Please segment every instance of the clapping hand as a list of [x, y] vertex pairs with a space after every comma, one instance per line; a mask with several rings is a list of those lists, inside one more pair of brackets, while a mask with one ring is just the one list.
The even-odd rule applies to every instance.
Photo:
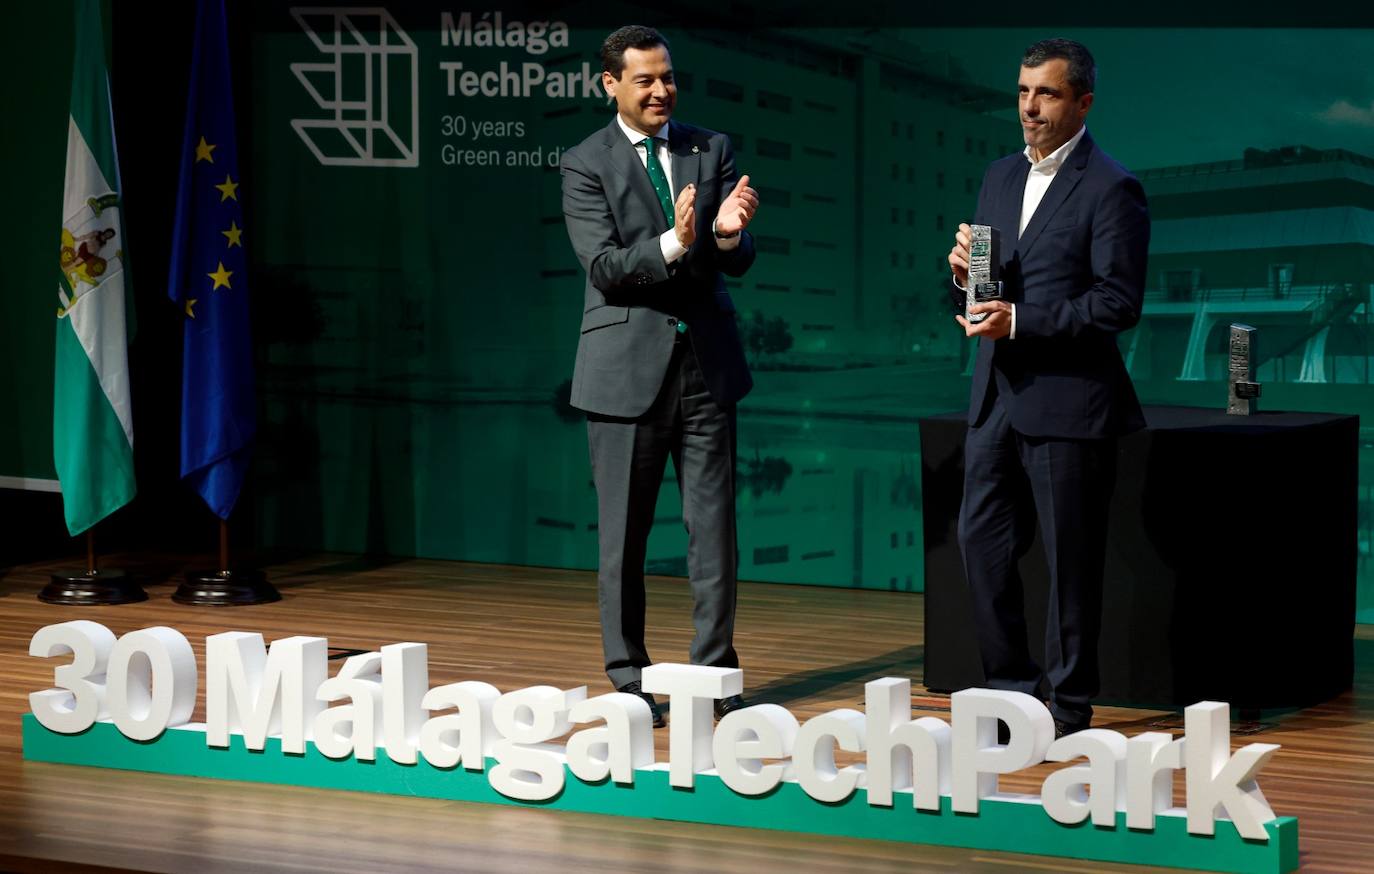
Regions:
[[750, 176], [746, 175], [740, 178], [734, 188], [720, 206], [715, 223], [715, 232], [721, 236], [733, 236], [748, 226], [757, 210], [759, 203], [758, 191], [748, 186]]

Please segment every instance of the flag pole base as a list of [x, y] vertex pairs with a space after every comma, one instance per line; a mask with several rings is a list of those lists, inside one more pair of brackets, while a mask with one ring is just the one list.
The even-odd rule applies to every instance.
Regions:
[[279, 591], [268, 582], [261, 570], [211, 571], [190, 571], [172, 596], [172, 600], [177, 603], [201, 606], [237, 606], [268, 603], [282, 600]]
[[137, 584], [128, 579], [122, 570], [97, 570], [80, 573], [68, 572], [51, 574], [49, 583], [38, 593], [37, 598], [44, 603], [74, 605], [113, 605], [146, 601], [149, 595]]

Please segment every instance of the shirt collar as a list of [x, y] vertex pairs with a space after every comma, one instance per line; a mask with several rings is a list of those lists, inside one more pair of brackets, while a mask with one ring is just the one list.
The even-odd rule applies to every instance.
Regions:
[[1079, 143], [1086, 132], [1086, 126], [1082, 126], [1075, 135], [1047, 156], [1037, 163], [1033, 158], [1030, 146], [1026, 146], [1023, 153], [1031, 165], [1032, 170], [1047, 173], [1054, 173], [1058, 168]]
[[[645, 138], [644, 134], [628, 126], [618, 112], [615, 117], [618, 124], [622, 132], [629, 140], [632, 146], [638, 146]], [[657, 141], [668, 142], [671, 122], [669, 122], [660, 129], [659, 133], [653, 137]]]

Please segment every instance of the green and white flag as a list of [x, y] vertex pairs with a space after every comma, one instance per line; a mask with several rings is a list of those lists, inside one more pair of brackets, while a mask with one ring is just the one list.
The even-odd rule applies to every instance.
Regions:
[[128, 502], [135, 496], [132, 418], [128, 369], [123, 231], [120, 218], [120, 189], [99, 0], [77, 0], [73, 75], [68, 132], [61, 237], [61, 275], [58, 291], [54, 392], [54, 461], [64, 498], [65, 519], [70, 533], [76, 536]]

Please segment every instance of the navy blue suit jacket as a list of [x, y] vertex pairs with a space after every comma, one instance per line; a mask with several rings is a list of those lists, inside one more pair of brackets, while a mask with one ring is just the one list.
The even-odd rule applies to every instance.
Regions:
[[1008, 300], [1016, 304], [1016, 339], [980, 340], [971, 389], [969, 424], [980, 421], [994, 379], [1014, 429], [1025, 436], [1076, 439], [1102, 438], [1124, 434], [1145, 426], [1141, 408], [1116, 343], [1117, 334], [1137, 324], [1142, 308], [1150, 227], [1145, 195], [1137, 179], [1098, 148], [1087, 132], [1059, 169], [1022, 236], [1016, 236], [1030, 162], [1020, 152], [990, 164], [979, 195], [975, 223], [994, 226], [1001, 231], [1001, 275]]

